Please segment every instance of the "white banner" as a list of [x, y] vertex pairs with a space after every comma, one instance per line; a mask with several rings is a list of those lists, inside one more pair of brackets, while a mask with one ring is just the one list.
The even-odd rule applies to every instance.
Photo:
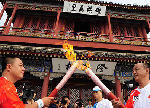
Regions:
[[[90, 63], [92, 70], [95, 74], [111, 75], [115, 74], [114, 73], [114, 70], [117, 62], [113, 62], [101, 61], [90, 61]], [[70, 62], [66, 59], [56, 58], [52, 58], [52, 60], [53, 72], [57, 72], [66, 73], [71, 66], [71, 62]], [[85, 74], [85, 72], [78, 69], [74, 72], [76, 73], [80, 73]], [[85, 60], [82, 61], [86, 62]]]
[[64, 2], [63, 12], [77, 13], [91, 15], [105, 16], [106, 10], [106, 6], [95, 5], [91, 4], [77, 3], [65, 1]]

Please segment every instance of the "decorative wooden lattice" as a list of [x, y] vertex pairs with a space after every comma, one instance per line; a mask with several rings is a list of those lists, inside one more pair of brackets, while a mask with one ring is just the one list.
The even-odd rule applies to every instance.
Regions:
[[135, 37], [138, 37], [139, 35], [138, 26], [136, 25], [135, 24], [133, 28]]
[[30, 24], [31, 18], [29, 16], [25, 16], [25, 18], [23, 28], [28, 28], [29, 26], [29, 22]]
[[36, 87], [35, 85], [36, 95], [35, 100], [37, 100], [41, 98], [41, 95], [42, 87], [37, 85]]
[[120, 34], [121, 36], [125, 36], [125, 29], [124, 25], [121, 25], [120, 28]]
[[68, 96], [68, 92], [66, 91], [69, 90], [64, 88], [60, 90], [57, 95], [57, 99], [60, 100], [61, 100], [63, 96]]
[[92, 89], [82, 89], [82, 99], [84, 103], [84, 106], [88, 105], [88, 100], [86, 99], [91, 99], [92, 97]]
[[47, 29], [54, 29], [54, 27], [53, 27], [56, 21], [56, 18], [52, 16], [48, 17], [46, 18], [48, 18], [48, 22]]
[[[35, 100], [37, 100], [41, 98], [41, 95], [42, 87], [38, 85], [25, 85], [26, 88], [30, 88], [36, 91], [36, 95]], [[24, 92], [23, 91], [23, 85], [20, 85], [15, 88], [17, 88], [17, 92], [20, 93]], [[34, 88], [33, 89], [33, 87], [34, 87]]]
[[67, 21], [65, 23], [65, 31], [74, 31], [73, 28], [73, 21], [71, 20]]
[[119, 35], [119, 34], [118, 31], [119, 33], [118, 28], [118, 24], [114, 23], [112, 23], [112, 31], [113, 35]]
[[133, 36], [132, 29], [132, 25], [131, 24], [127, 24], [126, 27], [127, 36]]
[[46, 20], [47, 20], [46, 17], [42, 17], [40, 21], [39, 28], [39, 29], [43, 30], [45, 26]]
[[[69, 96], [70, 100], [70, 104], [72, 104], [73, 105], [77, 99], [82, 99], [84, 103], [84, 106], [88, 104], [88, 103], [87, 99], [92, 98], [92, 89], [77, 89], [73, 88], [75, 89], [64, 88], [60, 90], [57, 95], [57, 100], [61, 101], [62, 97], [65, 96]], [[48, 94], [49, 95], [51, 93], [52, 89], [50, 88], [49, 87]]]
[[34, 16], [32, 22], [31, 28], [34, 29], [36, 29], [37, 23], [39, 18], [36, 16]]
[[70, 89], [70, 99], [72, 106], [74, 104], [76, 100], [80, 98], [80, 90], [78, 89]]
[[98, 23], [94, 23], [94, 25], [92, 27], [92, 32], [95, 33], [101, 34], [102, 31], [101, 30], [102, 25], [101, 24], [97, 22]]

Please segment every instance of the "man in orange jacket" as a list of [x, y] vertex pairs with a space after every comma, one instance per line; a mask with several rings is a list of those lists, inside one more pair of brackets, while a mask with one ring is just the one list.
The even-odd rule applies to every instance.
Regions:
[[23, 78], [25, 70], [23, 63], [21, 59], [17, 57], [7, 57], [3, 60], [2, 65], [2, 77], [0, 77], [0, 108], [42, 108], [44, 106], [49, 106], [49, 103], [50, 105], [52, 99], [54, 98], [52, 97], [43, 97], [45, 98], [40, 99], [32, 104], [23, 104], [23, 102], [22, 102], [17, 94], [16, 87], [14, 85], [15, 82]]

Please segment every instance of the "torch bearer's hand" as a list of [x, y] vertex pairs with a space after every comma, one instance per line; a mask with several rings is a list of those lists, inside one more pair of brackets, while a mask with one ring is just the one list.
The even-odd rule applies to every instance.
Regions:
[[55, 97], [46, 97], [42, 98], [42, 100], [44, 104], [44, 106], [48, 107], [50, 103], [51, 103], [54, 98]]
[[111, 100], [112, 104], [113, 104], [114, 108], [120, 108], [121, 102], [119, 98]]

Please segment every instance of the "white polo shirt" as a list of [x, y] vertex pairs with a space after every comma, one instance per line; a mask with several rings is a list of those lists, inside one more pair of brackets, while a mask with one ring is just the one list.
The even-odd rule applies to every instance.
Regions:
[[113, 108], [111, 101], [110, 101], [107, 99], [102, 99], [101, 101], [97, 103], [96, 108]]
[[149, 84], [145, 86], [146, 87], [139, 89], [140, 88], [135, 89], [137, 90], [141, 93], [136, 97], [133, 97], [133, 101], [135, 101], [134, 104], [134, 108], [150, 108], [150, 82]]

